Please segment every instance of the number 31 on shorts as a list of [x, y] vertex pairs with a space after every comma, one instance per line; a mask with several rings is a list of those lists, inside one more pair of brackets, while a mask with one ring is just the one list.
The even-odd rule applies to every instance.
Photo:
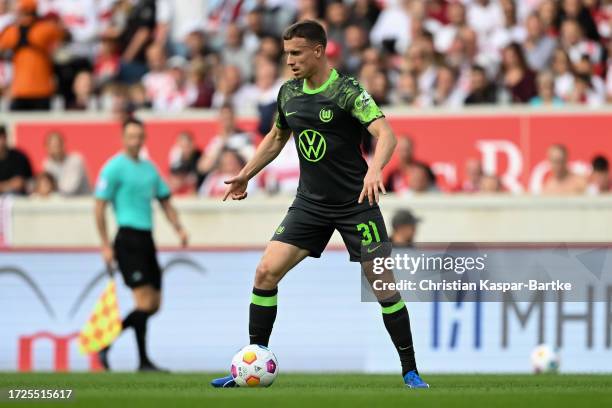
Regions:
[[380, 242], [380, 238], [376, 224], [372, 220], [367, 223], [361, 223], [356, 226], [357, 230], [362, 233], [363, 238], [361, 242], [363, 246], [370, 245], [373, 241], [373, 237], [375, 242]]

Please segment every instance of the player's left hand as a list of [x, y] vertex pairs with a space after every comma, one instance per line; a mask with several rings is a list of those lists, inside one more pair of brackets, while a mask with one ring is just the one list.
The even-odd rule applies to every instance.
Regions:
[[380, 170], [369, 168], [369, 169], [364, 179], [364, 185], [358, 200], [358, 202], [360, 205], [367, 196], [370, 206], [371, 206], [379, 202], [379, 191], [382, 191], [383, 194], [386, 194], [386, 190], [383, 183], [382, 178], [382, 174]]

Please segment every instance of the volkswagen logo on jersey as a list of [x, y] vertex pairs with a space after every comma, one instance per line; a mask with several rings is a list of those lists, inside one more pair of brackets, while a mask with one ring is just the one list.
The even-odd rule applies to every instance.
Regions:
[[298, 139], [300, 152], [305, 159], [311, 162], [317, 162], [322, 159], [326, 151], [326, 141], [322, 134], [317, 131], [310, 129], [308, 129], [301, 132]]

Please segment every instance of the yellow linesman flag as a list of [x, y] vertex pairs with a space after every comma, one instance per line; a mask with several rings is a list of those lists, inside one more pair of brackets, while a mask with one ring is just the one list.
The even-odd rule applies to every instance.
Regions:
[[110, 280], [102, 294], [96, 303], [92, 314], [79, 334], [79, 348], [82, 354], [87, 354], [97, 352], [111, 344], [121, 332], [122, 326], [117, 298], [115, 280]]

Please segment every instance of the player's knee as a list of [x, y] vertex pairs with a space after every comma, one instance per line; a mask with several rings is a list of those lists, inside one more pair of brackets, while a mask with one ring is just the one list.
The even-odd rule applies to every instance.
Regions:
[[160, 300], [155, 298], [156, 297], [146, 297], [148, 298], [141, 299], [138, 303], [137, 308], [151, 315], [152, 315], [158, 312], [160, 307]]
[[269, 263], [265, 261], [261, 261], [257, 267], [255, 277], [255, 287], [262, 289], [270, 289], [275, 288], [278, 281], [280, 274], [276, 272], [271, 268]]

